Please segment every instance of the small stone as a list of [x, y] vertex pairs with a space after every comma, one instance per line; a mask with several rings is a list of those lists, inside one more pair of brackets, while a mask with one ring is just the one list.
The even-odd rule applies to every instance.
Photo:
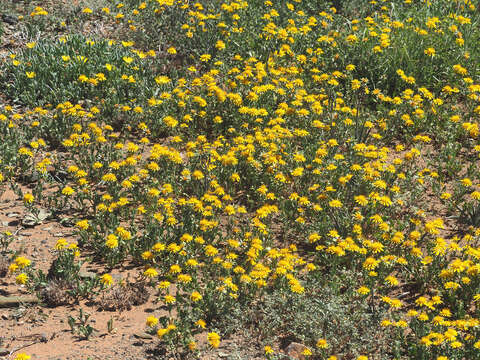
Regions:
[[83, 278], [87, 278], [94, 279], [97, 275], [96, 273], [87, 271], [80, 271], [79, 274], [80, 277]]
[[11, 25], [16, 25], [18, 23], [18, 19], [16, 17], [6, 14], [2, 14], [1, 16], [1, 20], [5, 23]]
[[122, 276], [121, 274], [114, 274], [113, 273], [112, 278], [117, 282], [121, 281], [123, 277]]
[[134, 338], [141, 339], [153, 339], [153, 336], [149, 334], [140, 332], [141, 333], [134, 333], [133, 336]]
[[43, 209], [40, 209], [38, 214], [37, 217], [40, 221], [46, 220], [50, 215], [51, 217], [51, 212], [47, 211]]
[[10, 350], [5, 348], [0, 348], [0, 356], [6, 356], [10, 354]]
[[308, 348], [304, 345], [299, 343], [293, 342], [291, 343], [290, 343], [286, 349], [286, 354], [293, 359], [298, 360], [305, 360], [305, 355], [304, 357], [303, 352]]

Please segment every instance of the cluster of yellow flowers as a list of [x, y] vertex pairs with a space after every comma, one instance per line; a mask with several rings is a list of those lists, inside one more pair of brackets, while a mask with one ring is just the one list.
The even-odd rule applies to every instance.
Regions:
[[[67, 178], [54, 186], [57, 207], [68, 205], [82, 214], [75, 225], [79, 242], [114, 267], [132, 256], [143, 265], [139, 279], [155, 287], [160, 302], [169, 310], [166, 318], [148, 317], [145, 324], [164, 341], [181, 340], [192, 351], [197, 348], [197, 336], [203, 332], [212, 348], [220, 347], [221, 333], [207, 311], [212, 301], [226, 308], [260, 299], [267, 290], [295, 296], [310, 296], [315, 286], [310, 274], [326, 277], [346, 267], [354, 273], [356, 287], [349, 290], [353, 296], [385, 311], [381, 329], [395, 333], [404, 345], [433, 359], [464, 358], [478, 354], [480, 260], [480, 175], [476, 166], [480, 152], [478, 117], [480, 113], [480, 91], [471, 42], [473, 2], [457, 1], [459, 13], [415, 18], [391, 14], [388, 1], [372, 2], [373, 13], [361, 19], [353, 19], [345, 30], [336, 25], [341, 19], [334, 8], [309, 12], [304, 0], [290, 3], [227, 1], [216, 9], [207, 4], [158, 0], [143, 2], [134, 8], [117, 2], [115, 15], [107, 8], [98, 10], [137, 31], [143, 31], [142, 18], [156, 19], [176, 10], [189, 17], [178, 35], [182, 41], [202, 41], [204, 34], [212, 34], [209, 53], [200, 47], [182, 71], [157, 73], [143, 83], [141, 65], [162, 57], [172, 59], [186, 51], [181, 42], [170, 44], [160, 57], [155, 50], [137, 50], [133, 41], [123, 41], [120, 47], [132, 52], [111, 63], [86, 57], [60, 56], [57, 63], [63, 68], [94, 62], [92, 70], [72, 79], [82, 91], [100, 91], [107, 84], [114, 84], [117, 95], [139, 83], [151, 86], [145, 96], [132, 95], [110, 107], [102, 97], [78, 104], [67, 101], [19, 113], [6, 105], [0, 113], [1, 130], [25, 141], [16, 143], [15, 154], [1, 162], [18, 161], [0, 173], [1, 179], [26, 171], [44, 174], [59, 168]], [[419, 65], [392, 62], [388, 79], [399, 88], [392, 89], [375, 66], [395, 55], [402, 40], [414, 41]], [[334, 360], [335, 339], [325, 335], [309, 340], [303, 356], [318, 354]], [[10, 268], [18, 284], [28, 284], [30, 261], [22, 256], [14, 258]], [[471, 223], [453, 236], [447, 210], [469, 218]], [[237, 41], [251, 32], [250, 26], [256, 26], [254, 37], [268, 52], [242, 47]], [[435, 72], [445, 62], [445, 77], [428, 83], [416, 65]], [[13, 68], [21, 68], [30, 82], [41, 75], [25, 67], [21, 56], [11, 56]], [[25, 205], [32, 208], [43, 203], [36, 193], [23, 195]], [[61, 137], [56, 145], [41, 134], [54, 125]], [[59, 239], [55, 250], [69, 249], [79, 256], [78, 246]], [[99, 279], [106, 287], [115, 284], [108, 272]], [[370, 78], [366, 79], [364, 53], [372, 67]], [[254, 22], [248, 14], [255, 5], [261, 13]], [[263, 348], [267, 357], [276, 352], [269, 344]], [[452, 63], [445, 44], [457, 55]], [[424, 11], [435, 4], [417, 5]], [[56, 152], [48, 152], [49, 146], [57, 146]], [[96, 12], [86, 7], [85, 16]]]

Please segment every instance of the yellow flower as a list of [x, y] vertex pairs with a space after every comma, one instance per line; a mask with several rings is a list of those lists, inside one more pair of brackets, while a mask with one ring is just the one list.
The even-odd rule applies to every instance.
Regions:
[[111, 234], [107, 236], [107, 241], [106, 239], [105, 245], [111, 249], [118, 247], [118, 239], [116, 235], [112, 234]]
[[109, 182], [116, 182], [117, 180], [116, 175], [112, 173], [108, 173], [102, 176], [102, 181]]
[[155, 327], [158, 323], [159, 319], [153, 316], [149, 316], [146, 321], [146, 325], [150, 327]]
[[426, 49], [425, 48], [424, 53], [425, 55], [433, 57], [433, 55], [434, 57], [436, 52], [434, 48], [431, 47]]
[[268, 355], [273, 354], [274, 352], [274, 351], [271, 346], [268, 346], [268, 345], [264, 347], [265, 354]]
[[16, 282], [17, 284], [21, 284], [23, 285], [27, 283], [28, 279], [28, 275], [24, 273], [20, 273], [16, 278]]
[[362, 206], [364, 206], [368, 204], [368, 200], [365, 196], [361, 195], [357, 196], [355, 196], [354, 199], [356, 203]]
[[153, 268], [149, 268], [144, 271], [143, 275], [150, 278], [154, 278], [154, 277], [158, 276], [158, 272]]
[[33, 203], [34, 199], [34, 196], [32, 194], [28, 193], [26, 193], [23, 198], [24, 202], [28, 204]]
[[22, 256], [20, 256], [15, 259], [15, 263], [18, 267], [18, 268], [22, 269], [30, 265], [31, 261], [28, 259]]
[[199, 170], [195, 170], [192, 174], [193, 177], [197, 180], [199, 180], [204, 178], [204, 174]]
[[329, 202], [329, 206], [333, 208], [341, 208], [343, 204], [342, 203], [341, 201], [334, 199]]
[[81, 220], [76, 223], [76, 226], [82, 230], [86, 230], [90, 227], [89, 226], [88, 220]]
[[57, 250], [61, 250], [67, 247], [68, 245], [67, 239], [61, 238], [59, 239], [58, 239], [55, 245], [55, 249]]
[[112, 276], [109, 274], [104, 274], [103, 276], [102, 274], [101, 280], [102, 284], [103, 284], [107, 286], [111, 286], [112, 285], [114, 281]]
[[370, 291], [370, 289], [368, 287], [362, 286], [361, 287], [357, 289], [357, 293], [362, 294], [360, 295], [365, 295], [369, 293]]
[[166, 334], [168, 333], [168, 329], [161, 328], [157, 330], [157, 335], [160, 339], [161, 338]]
[[149, 260], [153, 259], [153, 253], [150, 251], [144, 251], [141, 255], [141, 257], [145, 260]]
[[168, 49], [167, 50], [168, 53], [173, 55], [177, 53], [176, 49], [173, 47], [171, 47]]
[[219, 39], [216, 43], [216, 45], [215, 45], [218, 50], [222, 50], [225, 49], [226, 46], [224, 42], [220, 40]]
[[129, 63], [133, 62], [134, 59], [131, 57], [123, 57], [122, 60], [127, 64], [131, 64]]
[[302, 167], [298, 167], [294, 169], [291, 173], [292, 176], [297, 177], [302, 176], [303, 174], [304, 168]]
[[75, 191], [69, 186], [67, 186], [62, 189], [62, 194], [68, 196], [69, 196], [75, 193]]
[[18, 353], [15, 358], [14, 360], [27, 360], [31, 359], [31, 356], [24, 353]]
[[177, 126], [178, 125], [178, 121], [174, 118], [171, 116], [166, 116], [163, 120], [164, 123], [169, 127], [173, 128]]
[[463, 346], [464, 345], [460, 342], [458, 341], [454, 341], [450, 343], [450, 347], [456, 349], [454, 348], [459, 348]]
[[176, 300], [174, 296], [169, 295], [165, 295], [164, 300], [165, 303], [167, 304], [171, 304], [175, 303]]
[[324, 349], [328, 348], [329, 345], [328, 344], [326, 340], [322, 338], [321, 338], [317, 341], [316, 346], [319, 348]]
[[28, 78], [30, 78], [30, 79], [35, 77], [36, 75], [36, 73], [34, 72], [27, 72], [25, 73]]
[[201, 328], [205, 329], [206, 327], [206, 322], [204, 320], [200, 319], [199, 320], [195, 322], [195, 325], [199, 326]]
[[163, 289], [167, 288], [169, 287], [171, 283], [168, 281], [161, 281], [158, 286], [158, 288]]
[[190, 295], [191, 300], [195, 302], [200, 300], [202, 299], [202, 295], [199, 292], [195, 291], [193, 293], [192, 291], [191, 297]]
[[363, 267], [368, 270], [373, 270], [378, 266], [380, 261], [375, 259], [376, 258], [370, 257], [366, 259], [363, 264]]
[[220, 343], [220, 336], [215, 332], [209, 332], [207, 337], [208, 341], [212, 347], [217, 348], [219, 347]]
[[475, 191], [471, 193], [471, 197], [476, 200], [480, 200], [480, 193], [479, 191]]
[[218, 252], [218, 250], [214, 247], [211, 245], [207, 245], [205, 248], [205, 254], [210, 257], [215, 256]]
[[12, 273], [16, 272], [17, 268], [18, 270], [18, 265], [14, 263], [13, 263], [9, 265], [9, 272]]
[[197, 345], [195, 341], [191, 341], [190, 343], [189, 341], [188, 347], [190, 351], [194, 351], [197, 347]]
[[312, 355], [312, 351], [308, 348], [305, 348], [302, 352], [302, 353], [304, 356], [308, 356]]
[[451, 198], [452, 194], [445, 192], [443, 193], [442, 193], [440, 197], [442, 198], [440, 199], [447, 200], [450, 198]]

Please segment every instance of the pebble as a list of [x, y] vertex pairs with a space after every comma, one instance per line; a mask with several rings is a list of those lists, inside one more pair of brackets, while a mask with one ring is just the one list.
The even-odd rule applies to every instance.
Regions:
[[0, 348], [0, 356], [6, 356], [10, 354], [10, 350], [5, 348]]
[[306, 356], [302, 355], [303, 351], [307, 349], [305, 345], [295, 342], [291, 342], [286, 349], [286, 352], [289, 357], [296, 360], [304, 360]]

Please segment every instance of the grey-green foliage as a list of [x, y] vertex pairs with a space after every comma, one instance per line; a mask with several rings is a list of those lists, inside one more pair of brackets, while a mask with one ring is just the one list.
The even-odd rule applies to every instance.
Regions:
[[[12, 101], [32, 106], [61, 103], [67, 101], [74, 103], [84, 99], [98, 100], [107, 99], [109, 104], [122, 103], [132, 99], [152, 96], [150, 85], [154, 82], [149, 62], [144, 60], [140, 62], [135, 54], [131, 52], [131, 48], [103, 40], [88, 39], [81, 35], [72, 35], [58, 41], [48, 39], [38, 41], [33, 48], [26, 48], [16, 55], [16, 64], [9, 60], [0, 70], [0, 79], [6, 86], [6, 94]], [[79, 79], [83, 75], [89, 79], [97, 79], [96, 85]], [[133, 77], [135, 82], [122, 79], [122, 76]], [[133, 58], [131, 63], [124, 62], [124, 58]], [[32, 79], [27, 76], [27, 72], [36, 74]], [[111, 70], [107, 69], [106, 64], [112, 65]], [[101, 79], [98, 74], [103, 74], [105, 79]]]
[[[378, 359], [391, 358], [394, 353], [394, 349], [391, 345], [390, 333], [383, 328], [379, 328], [384, 309], [378, 308], [373, 309], [353, 292], [342, 285], [342, 280], [339, 278], [334, 280], [340, 282], [320, 285], [309, 283], [305, 293], [301, 295], [290, 293], [280, 293], [274, 292], [264, 297], [255, 310], [258, 331], [262, 338], [280, 341], [280, 345], [285, 347], [293, 341], [308, 345], [313, 348], [320, 337], [326, 339], [329, 345], [328, 351], [333, 352], [341, 358], [353, 358], [361, 354], [370, 353], [377, 353]], [[281, 338], [277, 337], [281, 334]]]

